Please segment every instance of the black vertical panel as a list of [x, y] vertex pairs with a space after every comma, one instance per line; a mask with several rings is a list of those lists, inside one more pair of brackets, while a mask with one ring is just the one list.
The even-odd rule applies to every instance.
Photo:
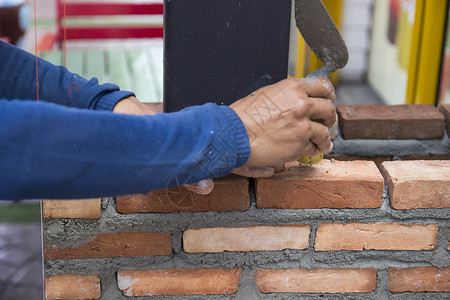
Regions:
[[164, 0], [164, 108], [166, 112], [176, 111], [188, 106], [211, 102], [228, 105], [263, 86], [274, 83], [286, 78], [287, 74], [291, 4], [291, 0]]

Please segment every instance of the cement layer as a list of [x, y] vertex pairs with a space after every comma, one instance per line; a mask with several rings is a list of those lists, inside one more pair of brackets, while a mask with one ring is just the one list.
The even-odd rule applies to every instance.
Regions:
[[336, 154], [341, 154], [367, 157], [386, 156], [391, 156], [396, 157], [420, 154], [445, 154], [450, 153], [450, 140], [446, 133], [444, 139], [426, 140], [344, 140], [339, 134], [333, 141], [334, 148], [331, 153]]

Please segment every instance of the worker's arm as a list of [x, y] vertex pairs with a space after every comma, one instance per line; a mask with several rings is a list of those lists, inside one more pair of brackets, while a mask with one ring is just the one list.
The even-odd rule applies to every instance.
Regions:
[[33, 101], [14, 101], [0, 100], [0, 199], [49, 198], [86, 198], [141, 193], [148, 191], [225, 175], [235, 168], [244, 165], [249, 167], [281, 164], [292, 160], [301, 155], [312, 155], [318, 151], [327, 152], [332, 146], [327, 128], [331, 127], [336, 116], [332, 101], [335, 93], [327, 80], [319, 79], [312, 83], [299, 80], [286, 80], [259, 90], [229, 107], [210, 104], [188, 108], [180, 112], [150, 116], [137, 116], [68, 108], [50, 103], [37, 103]]
[[[118, 101], [124, 98], [135, 95], [127, 91], [120, 91], [118, 86], [111, 84], [105, 84], [99, 85], [96, 78], [88, 80], [76, 74], [69, 72], [64, 66], [56, 66], [44, 60], [39, 58], [37, 63], [38, 67], [39, 101], [51, 102], [66, 106], [85, 109], [106, 110], [111, 111]], [[37, 100], [36, 75], [36, 57], [18, 48], [4, 42], [0, 41], [0, 99]]]
[[[138, 115], [152, 115], [163, 112], [158, 110], [153, 106], [147, 105], [139, 101], [134, 97], [130, 96], [118, 102], [116, 106], [114, 107], [113, 112], [118, 113]], [[240, 167], [233, 170], [231, 173], [246, 177], [261, 178], [270, 177], [274, 175], [274, 173], [283, 170], [284, 165], [269, 167], [259, 167], [247, 166], [245, 165]], [[196, 193], [203, 194], [209, 194], [213, 190], [214, 186], [213, 180], [209, 179], [205, 179], [199, 182], [190, 184], [186, 184], [182, 185], [187, 189]]]
[[196, 182], [203, 179], [227, 175], [231, 170], [244, 164], [251, 153], [245, 128], [236, 113], [229, 107], [210, 104], [189, 108], [173, 114], [158, 114], [154, 116], [134, 116], [68, 108], [48, 103], [38, 103], [31, 101], [12, 101], [0, 100], [0, 199], [53, 198], [84, 198], [142, 193], [179, 184]]

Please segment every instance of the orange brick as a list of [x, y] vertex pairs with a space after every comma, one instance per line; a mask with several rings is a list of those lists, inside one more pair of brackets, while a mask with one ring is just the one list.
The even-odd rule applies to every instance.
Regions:
[[375, 208], [381, 206], [384, 186], [383, 178], [375, 164], [370, 161], [356, 161], [348, 162], [324, 160], [318, 164], [310, 166], [298, 165], [290, 167], [270, 178], [256, 179], [256, 192], [257, 208], [303, 209], [314, 208]]
[[400, 160], [450, 160], [450, 151], [449, 153], [443, 154], [419, 154], [402, 156], [401, 155]]
[[278, 269], [272, 270], [266, 269], [257, 271], [255, 280], [259, 291], [263, 293], [356, 293], [369, 292], [373, 291], [376, 287], [377, 274], [375, 269], [314, 269], [310, 270], [304, 269]]
[[402, 269], [398, 268], [389, 268], [389, 291], [394, 293], [411, 292], [450, 292], [450, 267], [446, 267], [441, 269], [431, 266], [426, 266], [422, 267], [414, 267]]
[[357, 104], [355, 105], [339, 105], [337, 108], [341, 133], [344, 139], [440, 139], [444, 138], [445, 128], [444, 116], [432, 105], [391, 105]]
[[328, 154], [324, 156], [324, 158], [329, 159], [333, 159], [341, 161], [357, 161], [361, 160], [366, 161], [372, 161], [377, 165], [378, 169], [384, 161], [391, 161], [393, 157], [389, 156], [380, 156], [374, 157], [358, 156], [350, 155], [332, 154]]
[[168, 255], [172, 254], [171, 237], [171, 233], [143, 232], [118, 232], [116, 233], [105, 233], [98, 235], [95, 239], [75, 248], [60, 248], [55, 245], [48, 247], [44, 247], [44, 254], [46, 260], [76, 258], [111, 257], [130, 257], [145, 256]]
[[117, 276], [118, 286], [125, 296], [143, 296], [166, 295], [197, 295], [220, 294], [231, 294], [237, 292], [240, 277], [242, 273], [242, 268], [235, 268], [229, 270], [221, 268], [210, 268], [188, 269], [181, 269], [136, 270], [129, 270], [119, 271]]
[[405, 225], [397, 223], [352, 223], [348, 224], [332, 223], [321, 223], [316, 233], [315, 250], [318, 251], [350, 250], [432, 250], [436, 247], [438, 228], [437, 224], [425, 225]]
[[450, 104], [440, 104], [439, 109], [439, 111], [444, 115], [446, 122], [446, 126], [447, 134], [450, 138]]
[[45, 218], [71, 218], [94, 219], [99, 219], [101, 216], [101, 201], [100, 197], [95, 199], [90, 199], [68, 200], [43, 200], [43, 214]]
[[237, 251], [267, 251], [271, 250], [276, 251], [286, 249], [307, 249], [309, 244], [310, 225], [284, 225], [282, 226], [260, 226], [238, 227], [227, 228], [225, 227], [213, 228], [187, 229], [183, 235], [183, 241], [184, 251], [189, 253], [212, 252]]
[[216, 179], [214, 189], [209, 195], [200, 195], [189, 191], [182, 187], [177, 187], [155, 191], [149, 193], [145, 195], [137, 195], [121, 196], [116, 198], [117, 211], [122, 214], [143, 213], [158, 212], [162, 213], [185, 212], [222, 211], [237, 211], [249, 209], [250, 203], [250, 197], [248, 191], [248, 179], [243, 177], [233, 175], [223, 178]]
[[51, 276], [46, 278], [46, 299], [99, 299], [101, 294], [100, 279], [98, 275], [91, 275], [69, 274], [63, 274], [59, 275]]
[[391, 206], [396, 209], [436, 208], [450, 208], [450, 161], [441, 160], [443, 161], [401, 161], [383, 162], [381, 169], [389, 189]]

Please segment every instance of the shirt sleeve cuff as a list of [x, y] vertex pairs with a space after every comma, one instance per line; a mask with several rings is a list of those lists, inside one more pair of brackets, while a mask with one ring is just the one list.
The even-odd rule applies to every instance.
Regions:
[[112, 111], [114, 107], [117, 103], [118, 102], [123, 99], [131, 96], [135, 96], [135, 94], [131, 92], [127, 91], [115, 91], [103, 95], [98, 101], [95, 106], [94, 110], [101, 110]]

